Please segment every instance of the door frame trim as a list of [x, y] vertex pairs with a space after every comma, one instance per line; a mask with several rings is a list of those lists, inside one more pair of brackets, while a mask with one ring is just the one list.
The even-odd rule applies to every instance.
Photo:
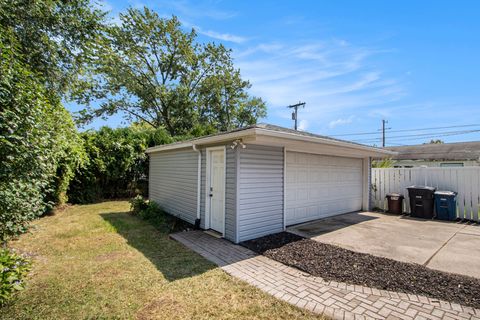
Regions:
[[224, 188], [223, 193], [223, 229], [221, 232], [222, 236], [225, 236], [225, 223], [226, 209], [225, 211], [226, 205], [225, 201], [226, 199], [226, 174], [227, 170], [226, 163], [226, 146], [219, 146], [215, 147], [210, 147], [206, 148], [206, 172], [205, 195], [205, 229], [210, 229], [210, 218], [211, 214], [210, 210], [211, 204], [210, 206], [209, 188], [211, 181], [211, 151], [223, 151], [224, 155], [224, 171], [223, 184]]

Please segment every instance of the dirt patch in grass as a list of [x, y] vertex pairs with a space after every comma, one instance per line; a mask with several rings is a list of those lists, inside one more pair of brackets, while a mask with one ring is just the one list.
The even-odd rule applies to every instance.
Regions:
[[170, 311], [166, 313], [174, 313], [179, 311], [183, 307], [179, 303], [170, 297], [165, 297], [167, 298], [156, 299], [150, 302], [143, 307], [138, 312], [135, 317], [138, 320], [147, 320], [152, 319], [152, 315], [156, 314], [159, 310], [163, 310], [165, 312], [167, 308]]
[[473, 307], [480, 308], [480, 279], [433, 270], [418, 264], [406, 263], [362, 253], [351, 251], [332, 245], [310, 240], [288, 232], [283, 232], [241, 243], [246, 247], [258, 253], [290, 266], [297, 268], [310, 274], [324, 279], [376, 288], [385, 290], [416, 294], [453, 302]]

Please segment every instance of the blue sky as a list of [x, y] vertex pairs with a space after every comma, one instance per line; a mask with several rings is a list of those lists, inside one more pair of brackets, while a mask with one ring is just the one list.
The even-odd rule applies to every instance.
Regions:
[[[480, 140], [480, 132], [458, 135], [439, 135], [447, 133], [480, 129], [480, 1], [264, 1], [119, 1], [109, 0], [103, 3], [105, 8], [111, 10], [112, 17], [129, 6], [140, 7], [146, 5], [164, 16], [177, 15], [187, 28], [196, 28], [201, 42], [214, 41], [232, 48], [236, 66], [241, 70], [243, 77], [252, 83], [251, 94], [262, 97], [268, 104], [268, 117], [261, 121], [289, 127], [293, 126], [287, 105], [305, 100], [307, 106], [299, 112], [300, 129], [320, 134], [335, 135], [365, 132], [376, 132], [380, 127], [382, 118], [387, 119], [392, 131], [387, 134], [387, 145], [424, 143], [431, 132], [446, 142]], [[342, 138], [377, 144], [378, 135], [342, 136]], [[399, 130], [464, 125], [477, 124], [477, 126], [433, 130], [393, 132]], [[90, 126], [97, 127], [104, 124], [115, 126], [123, 125], [119, 116], [105, 121], [97, 120]], [[72, 112], [78, 108], [70, 105]]]

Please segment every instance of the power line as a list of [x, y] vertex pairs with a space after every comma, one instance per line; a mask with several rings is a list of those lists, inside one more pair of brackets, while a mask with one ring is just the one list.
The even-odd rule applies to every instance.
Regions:
[[[468, 127], [473, 127], [480, 126], [480, 124], [470, 124], [466, 125], [461, 125], [451, 126], [437, 127], [423, 128], [411, 129], [391, 130], [387, 131], [390, 133], [397, 132], [420, 131], [432, 130], [443, 129], [457, 128]], [[331, 137], [349, 136], [362, 135], [366, 135], [379, 134], [378, 130], [375, 132], [368, 132], [354, 133], [348, 134], [332, 135]]]
[[468, 125], [461, 125], [442, 127], [423, 128], [417, 129], [411, 129], [393, 130], [388, 132], [399, 132], [418, 131], [423, 131], [430, 130], [443, 129], [458, 128], [465, 127], [480, 126], [480, 124], [472, 124]]
[[[480, 130], [466, 130], [462, 131], [458, 131], [442, 132], [436, 133], [416, 134], [399, 136], [387, 137], [390, 141], [390, 139], [394, 139], [411, 140], [416, 140], [429, 138], [433, 138], [447, 136], [457, 135], [468, 134], [478, 132], [480, 132]], [[382, 138], [372, 138], [370, 139], [366, 139], [354, 140], [352, 141], [359, 142], [365, 142], [363, 143], [372, 142], [378, 142], [382, 141]], [[417, 138], [412, 138], [412, 137], [416, 137]]]
[[377, 132], [368, 132], [358, 133], [346, 134], [332, 135], [329, 137], [338, 137], [345, 136], [360, 135], [364, 135], [379, 134], [378, 130]]
[[[465, 134], [473, 132], [477, 132], [480, 131], [480, 129], [476, 129], [472, 130], [468, 130], [454, 131], [450, 131], [433, 133], [413, 134], [406, 135], [390, 136], [387, 138], [392, 139], [399, 138], [416, 137], [438, 135], [442, 135], [447, 134], [445, 135], [454, 134]], [[370, 138], [368, 139], [361, 139], [364, 140], [383, 140], [383, 138]]]

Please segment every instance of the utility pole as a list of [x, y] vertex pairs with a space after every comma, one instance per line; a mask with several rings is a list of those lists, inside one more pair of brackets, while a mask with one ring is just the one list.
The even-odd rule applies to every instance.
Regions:
[[292, 105], [290, 105], [286, 108], [294, 108], [294, 112], [292, 112], [292, 120], [294, 120], [294, 129], [297, 130], [297, 126], [298, 112], [298, 107], [303, 106], [301, 107], [305, 107], [306, 102], [299, 102], [299, 103]]

